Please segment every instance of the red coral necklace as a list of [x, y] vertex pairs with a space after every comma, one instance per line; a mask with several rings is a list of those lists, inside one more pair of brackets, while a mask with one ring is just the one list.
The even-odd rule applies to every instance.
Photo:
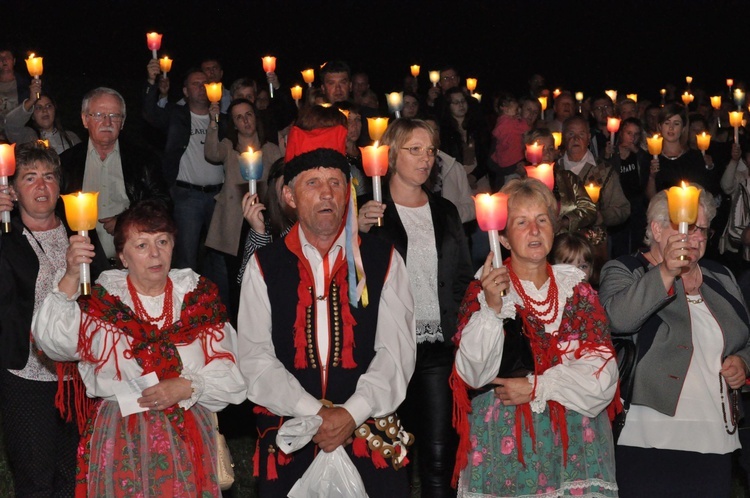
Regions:
[[126, 279], [130, 295], [133, 301], [136, 313], [141, 320], [156, 324], [165, 319], [164, 326], [171, 325], [173, 318], [173, 285], [171, 280], [168, 276], [164, 292], [165, 293], [162, 313], [157, 317], [151, 317], [146, 311], [131, 280], [128, 275]]
[[[522, 299], [525, 308], [530, 311], [533, 310], [537, 315], [538, 320], [543, 324], [548, 324], [552, 323], [557, 319], [559, 308], [558, 289], [551, 265], [547, 263], [546, 270], [549, 280], [548, 294], [545, 300], [539, 301], [532, 299], [525, 291], [520, 280], [515, 273], [510, 265], [507, 265], [510, 279], [514, 287]], [[549, 314], [552, 313], [551, 317], [547, 319], [540, 318]]]

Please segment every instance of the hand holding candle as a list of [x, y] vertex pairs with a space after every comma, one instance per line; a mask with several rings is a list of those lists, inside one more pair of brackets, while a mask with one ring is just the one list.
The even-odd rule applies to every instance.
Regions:
[[[372, 178], [373, 184], [373, 198], [377, 203], [382, 203], [382, 196], [381, 177], [386, 175], [388, 168], [388, 160], [389, 146], [385, 145], [378, 146], [376, 141], [376, 145], [361, 147], [362, 161], [364, 171], [366, 175]], [[378, 217], [377, 225], [382, 226], [382, 219]]]
[[[684, 181], [680, 187], [672, 187], [668, 189], [667, 193], [669, 214], [671, 222], [677, 224], [679, 233], [684, 235], [688, 235], [688, 226], [696, 222], [698, 214], [700, 190], [693, 186], [687, 186]], [[688, 257], [683, 255], [679, 258], [684, 261]]]
[[244, 180], [249, 182], [249, 191], [250, 195], [255, 195], [257, 192], [257, 181], [262, 178], [263, 173], [262, 150], [253, 151], [252, 147], [248, 147], [248, 151], [240, 154], [239, 161], [240, 172]]
[[739, 142], [739, 127], [742, 126], [742, 122], [744, 113], [740, 111], [734, 111], [729, 113], [729, 118], [730, 124], [734, 129], [734, 141], [737, 145]]
[[[27, 69], [29, 73], [34, 79], [39, 80], [41, 75], [43, 74], [43, 57], [37, 57], [32, 52], [26, 60]], [[37, 92], [36, 98], [39, 100], [40, 96]]]
[[[263, 69], [266, 74], [275, 72], [276, 64], [276, 57], [270, 56], [264, 56], [262, 60]], [[274, 92], [273, 85], [269, 82], [269, 93], [271, 98], [275, 97], [274, 96]]]
[[[13, 176], [16, 168], [15, 157], [15, 144], [0, 144], [0, 190], [7, 192], [9, 184], [9, 178]], [[2, 211], [1, 214], [2, 232], [7, 233], [11, 232], [10, 211]]]
[[[71, 230], [78, 232], [80, 236], [88, 237], [88, 231], [96, 228], [98, 213], [97, 206], [98, 192], [88, 193], [79, 192], [75, 194], [67, 194], [61, 196], [64, 203], [66, 217]], [[90, 295], [91, 291], [91, 277], [88, 263], [80, 263], [80, 289], [81, 295]]]
[[487, 231], [490, 241], [490, 247], [493, 254], [493, 267], [498, 268], [502, 266], [502, 261], [499, 241], [498, 232], [505, 229], [507, 221], [507, 195], [499, 192], [491, 195], [486, 193], [479, 194], [474, 197], [476, 213], [476, 218], [480, 229]]
[[147, 33], [147, 44], [148, 48], [152, 51], [152, 59], [158, 59], [157, 51], [160, 49], [163, 35], [155, 32], [150, 32], [152, 33]]

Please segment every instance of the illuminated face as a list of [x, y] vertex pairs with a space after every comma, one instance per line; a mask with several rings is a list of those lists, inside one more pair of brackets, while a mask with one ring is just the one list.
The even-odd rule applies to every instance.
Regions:
[[233, 123], [238, 132], [239, 135], [246, 137], [251, 137], [255, 135], [257, 131], [255, 111], [253, 109], [250, 105], [243, 103], [234, 106], [231, 111], [231, 115]]
[[683, 129], [684, 124], [680, 115], [674, 115], [662, 122], [659, 126], [659, 130], [663, 137], [665, 142], [679, 142]]
[[59, 197], [60, 189], [58, 179], [54, 172], [53, 166], [45, 162], [36, 161], [32, 164], [20, 167], [13, 185], [18, 201], [20, 211], [26, 216], [37, 219], [46, 219], [54, 210]]
[[452, 93], [448, 98], [448, 102], [451, 115], [455, 118], [464, 118], [468, 111], [468, 104], [466, 98], [462, 93], [458, 92], [456, 93]]
[[314, 244], [316, 240], [324, 240], [336, 236], [342, 223], [346, 207], [348, 185], [344, 174], [340, 169], [334, 168], [320, 167], [302, 172], [295, 177], [290, 185], [284, 187], [284, 196], [286, 203], [296, 211], [298, 220], [307, 238]]
[[562, 94], [555, 100], [554, 104], [555, 118], [561, 122], [573, 115], [575, 111], [574, 100], [570, 95], [566, 94]]
[[345, 71], [341, 73], [329, 73], [325, 74], [322, 86], [322, 88], [329, 103], [334, 103], [348, 100], [352, 87], [349, 77]]
[[509, 211], [505, 233], [500, 238], [503, 245], [511, 251], [511, 260], [517, 263], [527, 263], [538, 264], [546, 261], [547, 256], [551, 249], [554, 236], [553, 222], [550, 218], [548, 208], [543, 202], [528, 201], [515, 205]]
[[207, 78], [207, 82], [212, 83], [216, 83], [221, 82], [223, 75], [223, 71], [220, 64], [216, 61], [206, 61], [201, 64], [201, 70], [205, 74]]
[[403, 109], [401, 113], [402, 117], [411, 119], [416, 117], [419, 111], [419, 104], [418, 100], [414, 97], [410, 95], [406, 95], [403, 99]]
[[90, 139], [95, 145], [104, 147], [111, 146], [118, 138], [124, 122], [123, 110], [120, 101], [116, 96], [104, 93], [94, 97], [89, 102], [87, 113], [82, 114], [82, 119], [84, 127], [88, 130]]
[[612, 103], [609, 99], [596, 99], [592, 104], [592, 114], [600, 126], [606, 126], [608, 117], [612, 117], [614, 114], [614, 109]]
[[641, 132], [640, 127], [632, 123], [629, 123], [621, 129], [619, 133], [619, 137], [620, 145], [624, 147], [631, 147], [637, 144], [638, 140], [639, 142]]
[[54, 122], [56, 113], [55, 108], [51, 100], [45, 96], [41, 96], [39, 100], [37, 100], [33, 107], [32, 119], [42, 131], [51, 131], [54, 127]]
[[525, 101], [521, 107], [521, 112], [520, 117], [528, 124], [530, 128], [533, 128], [539, 118], [541, 111], [541, 105], [539, 101], [533, 100], [535, 101], [529, 100], [530, 101]]
[[236, 89], [234, 93], [231, 95], [232, 99], [245, 99], [251, 102], [251, 103], [255, 103], [257, 93], [255, 88], [251, 86], [243, 86]]
[[[405, 141], [403, 146], [398, 151], [394, 168], [395, 173], [392, 181], [397, 181], [410, 186], [420, 186], [424, 184], [429, 177], [435, 161], [434, 155], [430, 156], [428, 152], [428, 148], [433, 146], [430, 134], [425, 129], [417, 128], [412, 133], [410, 137]], [[422, 153], [418, 155], [413, 155], [411, 151], [406, 149], [420, 148], [422, 148]]]
[[165, 232], [149, 233], [131, 229], [119, 256], [124, 267], [128, 269], [128, 274], [136, 288], [144, 289], [159, 286], [166, 281], [170, 268], [174, 243], [173, 235]]
[[183, 89], [186, 101], [190, 104], [208, 104], [208, 98], [206, 93], [205, 84], [209, 82], [207, 76], [201, 72], [194, 72], [187, 77], [186, 85]]
[[448, 69], [440, 72], [440, 76], [439, 85], [443, 92], [455, 87], [459, 86], [460, 79], [456, 71], [452, 69]]
[[563, 137], [567, 156], [573, 161], [580, 161], [586, 153], [588, 149], [590, 141], [590, 132], [587, 126], [578, 121], [574, 121], [566, 127]]

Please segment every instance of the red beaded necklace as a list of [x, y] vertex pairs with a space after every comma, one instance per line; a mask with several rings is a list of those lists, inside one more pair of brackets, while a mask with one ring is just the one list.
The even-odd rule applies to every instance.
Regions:
[[164, 292], [165, 293], [162, 313], [157, 317], [151, 317], [146, 311], [131, 280], [128, 275], [126, 278], [129, 292], [134, 304], [136, 314], [141, 320], [156, 324], [164, 320], [164, 326], [172, 325], [173, 315], [173, 295], [172, 297], [173, 285], [171, 280], [168, 276]]
[[[510, 279], [514, 287], [522, 299], [525, 309], [535, 312], [539, 321], [543, 324], [549, 324], [554, 322], [558, 315], [559, 304], [558, 295], [558, 289], [551, 265], [547, 263], [546, 270], [549, 280], [548, 294], [546, 299], [542, 301], [537, 301], [531, 298], [525, 291], [519, 279], [510, 265], [507, 266]], [[541, 317], [551, 314], [553, 315], [548, 319], [542, 319]]]

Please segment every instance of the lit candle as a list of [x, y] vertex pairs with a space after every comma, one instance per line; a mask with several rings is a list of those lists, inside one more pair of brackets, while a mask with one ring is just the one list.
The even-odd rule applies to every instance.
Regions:
[[349, 110], [339, 108], [338, 110], [347, 118], [348, 121], [349, 115]]
[[147, 33], [147, 44], [148, 48], [152, 51], [152, 56], [154, 59], [158, 59], [157, 51], [160, 49], [162, 40], [162, 34], [156, 33], [157, 32]]
[[554, 164], [543, 163], [536, 166], [528, 166], [525, 168], [528, 177], [536, 179], [543, 183], [552, 191], [554, 187]]
[[[34, 79], [39, 80], [41, 75], [43, 74], [43, 57], [36, 57], [34, 53], [31, 53], [26, 61], [27, 69], [29, 73]], [[39, 93], [37, 93], [35, 98], [39, 99], [40, 97]]]
[[498, 232], [505, 229], [507, 222], [507, 194], [498, 192], [491, 195], [486, 193], [482, 193], [474, 196], [476, 214], [476, 218], [480, 229], [488, 232], [490, 243], [490, 248], [493, 253], [493, 267], [498, 268], [502, 266], [502, 260]]
[[419, 76], [420, 72], [420, 66], [418, 65], [411, 65], [410, 67], [411, 73], [414, 78], [416, 78]]
[[544, 120], [544, 115], [545, 111], [547, 108], [547, 100], [548, 100], [546, 96], [539, 96], [538, 99], [541, 105], [541, 119]]
[[605, 94], [609, 96], [613, 103], [616, 103], [617, 101], [617, 90], [605, 90]]
[[587, 185], [585, 185], [585, 189], [591, 199], [594, 203], [598, 202], [600, 195], [601, 186], [595, 185], [594, 183], [590, 183]]
[[[388, 166], [388, 160], [389, 146], [385, 145], [378, 146], [376, 141], [375, 145], [360, 147], [362, 158], [363, 169], [366, 175], [372, 178], [373, 186], [373, 197], [376, 202], [382, 203], [382, 195], [381, 178], [387, 174]], [[380, 217], [377, 222], [380, 227], [382, 222]]]
[[257, 192], [257, 181], [261, 179], [263, 174], [262, 152], [261, 150], [253, 151], [252, 147], [248, 147], [247, 151], [240, 154], [239, 161], [240, 172], [244, 180], [249, 182], [249, 191], [250, 195], [255, 195]]
[[430, 71], [429, 74], [429, 78], [434, 87], [436, 86], [440, 79], [440, 72], [438, 71]]
[[741, 111], [734, 111], [729, 113], [729, 118], [730, 124], [734, 129], [734, 141], [737, 145], [739, 142], [739, 136], [738, 132], [739, 128], [742, 124], [743, 117], [744, 113]]
[[662, 88], [660, 91], [661, 99], [661, 106], [663, 107], [665, 104], [666, 89]]
[[371, 138], [375, 141], [379, 141], [386, 129], [388, 125], [389, 118], [376, 117], [378, 118], [367, 118], [368, 124], [368, 132]]
[[562, 140], [562, 133], [560, 132], [552, 132], [555, 148], [557, 149], [561, 146]]
[[699, 148], [704, 156], [710, 145], [711, 138], [711, 134], [707, 134], [705, 131], [700, 134], [696, 136], [698, 150]]
[[627, 94], [626, 97], [627, 98], [637, 103], [638, 99], [638, 95], [635, 93], [630, 93], [632, 94]]
[[402, 117], [400, 113], [403, 108], [403, 92], [392, 92], [387, 94], [386, 93], [387, 104], [390, 112], [394, 113], [396, 118]]
[[[276, 64], [276, 57], [270, 56], [264, 56], [262, 60], [263, 69], [266, 74], [275, 72]], [[273, 85], [269, 82], [269, 93], [271, 98], [275, 97], [274, 96], [274, 92]]]
[[730, 94], [731, 94], [734, 81], [730, 78], [728, 78], [727, 80], [726, 78], [726, 83], [729, 88]]
[[472, 93], [475, 91], [477, 84], [477, 79], [475, 78], [466, 78], [466, 86], [470, 93]]
[[688, 86], [692, 83], [693, 79], [692, 76], [686, 76], [686, 78], [685, 78], [688, 85]]
[[[88, 237], [88, 231], [95, 229], [98, 217], [97, 202], [98, 196], [98, 192], [86, 193], [79, 192], [75, 194], [62, 195], [68, 224], [72, 230], [77, 232], [80, 236]], [[90, 295], [91, 289], [91, 278], [88, 263], [80, 263], [80, 291], [81, 295]]]
[[584, 93], [579, 91], [580, 92], [576, 92], [575, 95], [576, 100], [579, 104], [583, 102], [584, 97]]
[[[696, 222], [698, 214], [700, 190], [693, 186], [687, 186], [683, 180], [680, 187], [672, 187], [667, 190], [668, 206], [671, 221], [678, 225], [678, 230], [680, 234], [687, 235], [689, 225]], [[680, 259], [687, 259], [687, 256], [681, 256]]]
[[308, 69], [301, 71], [301, 72], [304, 82], [308, 84], [309, 88], [310, 86], [311, 88], [314, 81], [314, 69], [310, 68], [312, 69]]
[[663, 141], [663, 137], [657, 134], [652, 137], [647, 137], [647, 144], [649, 153], [652, 154], [654, 159], [658, 159], [658, 156], [661, 154], [662, 150]]
[[553, 92], [553, 98], [555, 98], [555, 99], [562, 93], [560, 89], [559, 88], [555, 88]]
[[534, 165], [540, 164], [542, 162], [543, 154], [543, 146], [536, 141], [532, 144], [526, 144], [526, 156], [529, 161]]
[[291, 87], [291, 95], [297, 106], [299, 109], [300, 103], [300, 101], [302, 97], [302, 87], [298, 85], [293, 86], [295, 87]]
[[[16, 168], [15, 155], [15, 144], [0, 144], [0, 191], [8, 192], [9, 178], [13, 176]], [[1, 211], [2, 233], [9, 233], [11, 229], [10, 216], [10, 211]]]
[[721, 107], [721, 96], [711, 96], [710, 98], [711, 104], [714, 109], [719, 110]]
[[471, 97], [477, 100], [477, 101], [481, 103], [482, 98], [482, 94], [478, 93], [471, 93]]
[[[217, 103], [221, 101], [223, 92], [222, 85], [221, 81], [216, 83], [204, 83], [208, 100], [212, 103]], [[218, 113], [216, 117], [216, 121], [218, 124], [219, 118]]]
[[688, 92], [686, 91], [681, 97], [684, 104], [687, 107], [690, 102], [690, 96]]
[[607, 129], [610, 133], [610, 140], [613, 146], [615, 139], [615, 135], [619, 129], [620, 125], [620, 118], [612, 117], [607, 118]]
[[171, 71], [172, 64], [173, 60], [166, 56], [162, 57], [164, 58], [159, 59], [160, 68], [163, 73], [164, 77], [166, 77], [168, 72]]
[[733, 95], [733, 99], [739, 110], [740, 109], [741, 109], [744, 103], [745, 99], [745, 92], [741, 90], [743, 89], [738, 88], [734, 90]]

